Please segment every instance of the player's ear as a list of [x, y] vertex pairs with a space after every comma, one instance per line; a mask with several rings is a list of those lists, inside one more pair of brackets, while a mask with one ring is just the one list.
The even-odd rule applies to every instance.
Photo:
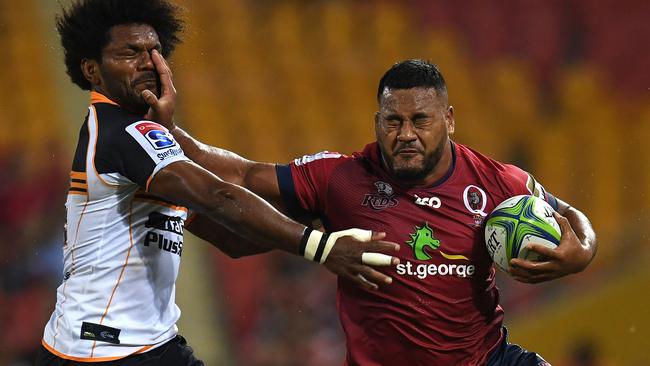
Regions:
[[97, 61], [92, 59], [85, 58], [81, 60], [81, 69], [84, 76], [92, 85], [101, 85], [101, 79], [99, 71], [99, 65]]
[[445, 114], [445, 121], [447, 125], [448, 134], [453, 134], [455, 130], [454, 110], [453, 106], [449, 106]]

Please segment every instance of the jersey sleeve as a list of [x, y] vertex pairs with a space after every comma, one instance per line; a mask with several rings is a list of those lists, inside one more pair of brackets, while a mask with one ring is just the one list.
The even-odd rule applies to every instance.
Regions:
[[329, 178], [336, 167], [344, 160], [345, 156], [338, 153], [324, 151], [313, 155], [307, 155], [297, 159], [286, 165], [276, 165], [276, 171], [278, 183], [283, 200], [289, 212], [292, 216], [297, 217], [305, 213], [318, 216], [325, 211], [327, 202], [326, 201]]
[[507, 164], [504, 167], [503, 173], [509, 189], [513, 195], [532, 195], [542, 199], [551, 205], [554, 209], [558, 210], [558, 203], [556, 198], [549, 192], [533, 177], [533, 175], [513, 165]]
[[107, 136], [107, 141], [103, 144], [105, 152], [100, 156], [108, 156], [107, 161], [98, 162], [98, 166], [111, 166], [104, 170], [116, 172], [147, 190], [152, 178], [163, 168], [174, 162], [189, 160], [185, 155], [182, 149], [165, 127], [157, 123], [149, 121], [140, 121], [129, 124], [122, 130], [116, 130]]

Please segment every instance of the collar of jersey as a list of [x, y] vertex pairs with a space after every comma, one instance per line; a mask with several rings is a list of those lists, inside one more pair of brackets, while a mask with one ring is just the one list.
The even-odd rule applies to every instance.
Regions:
[[95, 91], [91, 91], [90, 94], [90, 100], [91, 104], [101, 103], [105, 103], [114, 105], [118, 105], [117, 103], [111, 100], [107, 97], [104, 95], [100, 93]]
[[370, 161], [377, 171], [392, 183], [398, 186], [408, 189], [408, 190], [413, 189], [419, 190], [426, 189], [430, 189], [438, 187], [447, 181], [452, 175], [455, 169], [457, 159], [456, 144], [450, 140], [452, 156], [452, 161], [448, 170], [442, 177], [432, 184], [425, 186], [409, 185], [395, 178], [385, 169], [381, 159], [381, 152], [378, 144], [375, 142], [366, 145], [362, 153], [363, 157]]

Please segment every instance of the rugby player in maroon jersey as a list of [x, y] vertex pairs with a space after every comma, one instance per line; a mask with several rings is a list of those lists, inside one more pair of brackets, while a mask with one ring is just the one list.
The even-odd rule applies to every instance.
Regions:
[[[392, 66], [381, 79], [377, 93], [379, 109], [375, 116], [376, 140], [357, 153], [347, 156], [327, 151], [297, 159], [287, 165], [250, 161], [228, 151], [203, 144], [175, 125], [172, 120], [175, 94], [159, 99], [145, 92], [152, 116], [167, 126], [190, 158], [205, 168], [234, 183], [245, 186], [295, 218], [303, 217], [320, 219], [326, 230], [341, 230], [353, 225], [387, 232], [387, 240], [402, 243], [399, 266], [383, 270], [394, 279], [393, 285], [377, 291], [361, 290], [342, 277], [338, 281], [338, 310], [347, 341], [346, 365], [547, 365], [543, 358], [507, 341], [492, 262], [484, 245], [482, 222], [489, 212], [502, 201], [514, 195], [533, 194], [545, 200], [557, 210], [555, 217], [563, 230], [560, 244], [554, 251], [537, 244], [530, 248], [546, 257], [542, 263], [513, 259], [511, 276], [527, 284], [547, 281], [582, 271], [594, 257], [597, 247], [595, 234], [586, 215], [549, 193], [528, 173], [515, 166], [498, 162], [450, 139], [455, 129], [454, 110], [449, 103], [444, 79], [435, 65], [419, 60], [407, 60]], [[262, 251], [265, 243], [247, 243], [223, 228], [203, 237], [233, 256], [246, 255]], [[161, 56], [154, 59], [160, 72], [169, 68]], [[207, 217], [197, 217], [194, 223], [215, 227]], [[161, 73], [162, 78], [170, 78], [167, 71]]]

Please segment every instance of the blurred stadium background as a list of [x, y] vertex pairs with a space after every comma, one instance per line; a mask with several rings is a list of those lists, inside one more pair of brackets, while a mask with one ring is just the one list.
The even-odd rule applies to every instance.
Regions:
[[[405, 58], [424, 58], [438, 64], [447, 78], [451, 102], [456, 107], [457, 129], [456, 139], [504, 161], [516, 163], [532, 172], [552, 192], [589, 214], [599, 234], [600, 250], [595, 262], [582, 274], [537, 286], [520, 285], [502, 276], [499, 283], [512, 340], [541, 353], [555, 365], [650, 365], [650, 191], [650, 88], [650, 3], [646, 0], [451, 1], [441, 0], [362, 1], [178, 0], [188, 10], [186, 40], [171, 60], [180, 97], [177, 119], [198, 138], [257, 160], [286, 162], [295, 157], [325, 149], [350, 153], [374, 138], [372, 118], [377, 80], [392, 63]], [[52, 16], [61, 8], [57, 0], [0, 0], [0, 255], [0, 365], [30, 365], [55, 299], [54, 291], [61, 278], [61, 248], [67, 174], [88, 97], [67, 81]], [[208, 365], [340, 365], [345, 350], [335, 310], [335, 280], [327, 271], [292, 257], [275, 253], [232, 261], [207, 244], [188, 236], [178, 288], [178, 302], [183, 312], [179, 328]]]

